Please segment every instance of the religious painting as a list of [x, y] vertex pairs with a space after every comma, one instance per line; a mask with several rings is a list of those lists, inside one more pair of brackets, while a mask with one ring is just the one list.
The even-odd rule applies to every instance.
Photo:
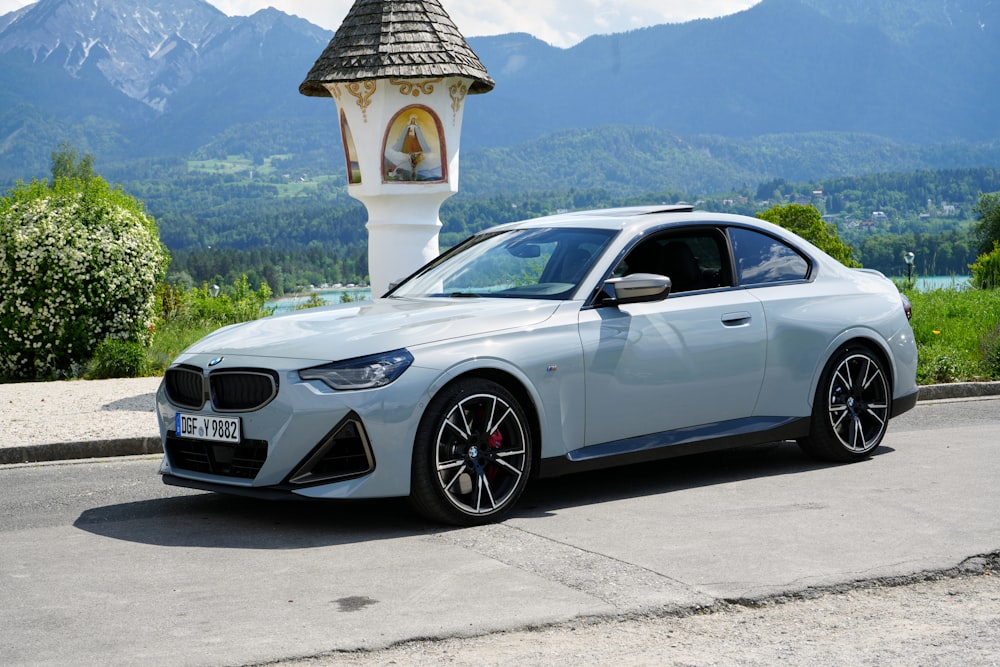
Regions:
[[362, 181], [360, 168], [358, 158], [358, 154], [346, 115], [341, 111], [340, 115], [342, 135], [345, 153], [346, 161], [348, 184], [360, 184]]
[[446, 151], [442, 126], [436, 114], [425, 105], [413, 105], [404, 108], [394, 116], [387, 129], [383, 142], [383, 183], [439, 183], [447, 180]]

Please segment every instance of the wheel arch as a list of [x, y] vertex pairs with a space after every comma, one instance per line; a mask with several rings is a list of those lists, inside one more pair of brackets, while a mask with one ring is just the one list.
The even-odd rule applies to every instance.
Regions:
[[858, 346], [863, 347], [877, 356], [888, 374], [889, 392], [889, 400], [892, 401], [896, 383], [896, 371], [887, 344], [872, 332], [855, 330], [838, 337], [837, 341], [828, 348], [815, 369], [808, 394], [810, 407], [814, 406], [818, 388], [825, 371], [833, 359], [842, 351], [852, 346]]
[[[530, 478], [537, 477], [541, 456], [542, 447], [541, 416], [533, 393], [529, 390], [526, 382], [513, 373], [503, 369], [492, 367], [478, 367], [469, 369], [451, 377], [445, 382], [435, 387], [433, 392], [429, 394], [428, 405], [437, 395], [459, 382], [470, 379], [485, 379], [495, 382], [511, 392], [520, 404], [528, 420], [533, 445]], [[426, 406], [419, 419], [423, 420], [426, 414]]]
[[[817, 388], [813, 392], [811, 422], [808, 436], [798, 438], [799, 447], [810, 457], [825, 461], [844, 463], [856, 462], [868, 458], [879, 446], [886, 432], [892, 414], [894, 373], [889, 353], [869, 337], [849, 337], [832, 348], [820, 372]], [[859, 375], [851, 369], [841, 372], [858, 357], [865, 359], [863, 374]], [[872, 363], [877, 365], [881, 380], [877, 382], [869, 372]]]

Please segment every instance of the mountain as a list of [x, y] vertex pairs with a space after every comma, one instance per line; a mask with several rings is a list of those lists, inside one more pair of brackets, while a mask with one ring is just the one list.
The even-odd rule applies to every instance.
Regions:
[[92, 149], [95, 145], [107, 151], [107, 157], [120, 158], [190, 151], [234, 124], [272, 118], [316, 117], [322, 110], [297, 93], [297, 85], [308, 65], [307, 56], [322, 51], [331, 33], [273, 9], [262, 10], [249, 17], [230, 18], [203, 0], [41, 0], [0, 18], [0, 153], [16, 162], [37, 162], [41, 151], [46, 162], [57, 136]]
[[651, 27], [621, 34], [594, 36], [567, 51], [546, 47], [527, 35], [482, 38], [471, 42], [498, 82], [488, 101], [468, 105], [467, 124], [501, 129], [494, 141], [518, 141], [561, 129], [623, 123], [663, 128], [678, 134], [717, 134], [742, 137], [772, 133], [833, 131], [875, 134], [909, 142], [980, 141], [1000, 137], [1000, 115], [995, 114], [1000, 98], [1000, 4], [991, 0], [765, 0], [747, 10], [727, 17]]
[[[463, 134], [463, 183], [494, 180], [496, 188], [514, 178], [503, 169], [538, 168], [555, 144], [576, 152], [564, 158], [553, 181], [573, 183], [618, 172], [624, 181], [638, 171], [659, 176], [668, 187], [680, 187], [668, 179], [701, 176], [702, 184], [791, 175], [771, 168], [795, 169], [785, 155], [750, 155], [748, 146], [773, 148], [774, 141], [753, 144], [755, 137], [779, 135], [788, 154], [823, 160], [805, 152], [825, 146], [814, 137], [860, 143], [850, 151], [860, 162], [832, 165], [817, 177], [872, 169], [900, 153], [915, 156], [923, 146], [986, 144], [967, 153], [966, 161], [996, 155], [1000, 124], [1000, 3], [990, 0], [767, 0], [732, 16], [592, 37], [570, 49], [558, 49], [524, 33], [468, 39], [498, 85], [492, 92], [469, 99]], [[238, 146], [249, 155], [327, 153], [314, 167], [342, 162], [332, 102], [302, 97], [296, 88], [331, 37], [330, 32], [270, 8], [248, 17], [228, 17], [203, 0], [41, 0], [0, 18], [0, 185], [48, 173], [50, 152], [63, 140], [95, 155], [99, 166], [163, 156], [184, 156]], [[626, 169], [611, 165], [611, 156], [631, 156]], [[912, 168], [935, 168], [924, 153]], [[943, 167], [975, 166], [958, 157]]]

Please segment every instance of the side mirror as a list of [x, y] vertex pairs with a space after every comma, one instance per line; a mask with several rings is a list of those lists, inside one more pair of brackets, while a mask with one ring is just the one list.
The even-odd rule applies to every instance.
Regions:
[[609, 279], [604, 284], [604, 291], [610, 298], [604, 302], [610, 305], [620, 305], [632, 303], [654, 302], [664, 299], [669, 295], [671, 287], [671, 278], [657, 274], [635, 273], [623, 277]]

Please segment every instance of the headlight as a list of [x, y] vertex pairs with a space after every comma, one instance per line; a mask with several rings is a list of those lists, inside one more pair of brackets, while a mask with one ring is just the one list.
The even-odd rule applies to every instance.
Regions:
[[398, 378], [413, 362], [413, 357], [406, 349], [337, 362], [298, 371], [302, 380], [319, 380], [336, 390], [355, 390], [381, 387], [389, 384]]

